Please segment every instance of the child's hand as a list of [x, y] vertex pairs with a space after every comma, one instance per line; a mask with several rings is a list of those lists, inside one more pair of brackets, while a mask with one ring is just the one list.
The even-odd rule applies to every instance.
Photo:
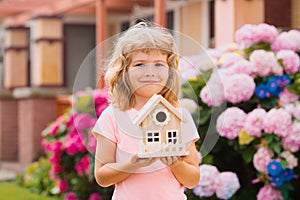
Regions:
[[139, 158], [137, 154], [135, 155], [131, 158], [131, 163], [134, 167], [139, 168], [148, 166], [155, 162], [158, 159], [156, 158]]
[[182, 157], [178, 156], [166, 156], [168, 157], [164, 157], [160, 158], [161, 162], [166, 165], [170, 166], [175, 165], [181, 162], [182, 161]]

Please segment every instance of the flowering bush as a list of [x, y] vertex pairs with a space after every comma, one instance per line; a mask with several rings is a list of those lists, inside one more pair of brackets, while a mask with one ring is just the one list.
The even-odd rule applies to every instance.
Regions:
[[96, 145], [95, 137], [90, 134], [90, 130], [94, 125], [98, 117], [101, 113], [108, 105], [108, 96], [106, 91], [95, 90], [88, 90], [86, 91], [80, 91], [73, 95], [72, 108], [66, 111], [63, 115], [59, 117], [42, 132], [43, 136], [42, 144], [51, 167], [47, 171], [52, 182], [48, 195], [55, 195], [64, 196], [64, 199], [68, 200], [85, 199], [93, 200], [110, 199], [112, 192], [112, 188], [102, 188], [98, 186], [94, 179], [93, 172], [94, 156]]
[[222, 199], [227, 199], [231, 198], [236, 191], [240, 188], [240, 184], [238, 179], [235, 173], [229, 172], [219, 172], [216, 167], [212, 165], [203, 164], [201, 165], [200, 166], [200, 181], [198, 185], [193, 189], [194, 194], [195, 194], [201, 198], [206, 197], [210, 197], [214, 195], [215, 194], [217, 198]]
[[[249, 198], [266, 199], [286, 199], [300, 197], [298, 192], [289, 192], [300, 185], [295, 180], [299, 171], [298, 163], [300, 143], [300, 104], [299, 100], [300, 92], [300, 31], [292, 30], [280, 33], [274, 26], [263, 23], [256, 25], [248, 24], [237, 30], [235, 36], [236, 42], [234, 50], [230, 49], [210, 49], [208, 53], [217, 66], [215, 69], [197, 69], [202, 73], [197, 77], [193, 74], [192, 78], [185, 77], [186, 81], [183, 85], [183, 97], [194, 99], [199, 105], [200, 114], [199, 127], [199, 134], [208, 130], [208, 124], [215, 119], [215, 130], [221, 137], [209, 155], [209, 162], [221, 169], [230, 169], [236, 172], [241, 182], [241, 190], [237, 196]], [[212, 191], [199, 187], [193, 191], [200, 196], [206, 192], [210, 195]], [[191, 85], [195, 93], [199, 95], [199, 98], [191, 97], [186, 85]], [[210, 118], [213, 112], [218, 114], [216, 119]], [[224, 160], [224, 154], [228, 161]]]

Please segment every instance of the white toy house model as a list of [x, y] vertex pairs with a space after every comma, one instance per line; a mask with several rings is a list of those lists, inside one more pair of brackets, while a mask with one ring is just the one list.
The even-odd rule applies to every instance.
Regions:
[[185, 146], [182, 142], [181, 129], [181, 121], [183, 120], [180, 112], [176, 109], [165, 99], [160, 95], [154, 94], [148, 101], [140, 111], [132, 123], [139, 126], [140, 133], [141, 139], [139, 142], [139, 152], [138, 156], [142, 158], [151, 157], [178, 156], [185, 155], [187, 154]]

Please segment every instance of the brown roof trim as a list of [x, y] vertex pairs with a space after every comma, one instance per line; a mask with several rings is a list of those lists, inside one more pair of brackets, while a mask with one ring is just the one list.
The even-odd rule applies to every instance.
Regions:
[[33, 17], [32, 16], [31, 20], [44, 19], [62, 19], [63, 17], [63, 15], [37, 15]]

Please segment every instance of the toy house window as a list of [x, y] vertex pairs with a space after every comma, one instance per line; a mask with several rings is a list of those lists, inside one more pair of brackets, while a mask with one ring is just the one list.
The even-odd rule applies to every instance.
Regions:
[[147, 143], [159, 143], [160, 141], [160, 135], [158, 131], [149, 131], [148, 133], [147, 131], [146, 139]]
[[177, 130], [173, 130], [171, 131], [167, 131], [167, 142], [169, 143], [176, 144], [178, 140], [178, 131]]
[[166, 111], [168, 110], [163, 108], [159, 108], [155, 110], [152, 116], [152, 118], [155, 124], [161, 126], [166, 125], [170, 119], [170, 115], [168, 111]]

